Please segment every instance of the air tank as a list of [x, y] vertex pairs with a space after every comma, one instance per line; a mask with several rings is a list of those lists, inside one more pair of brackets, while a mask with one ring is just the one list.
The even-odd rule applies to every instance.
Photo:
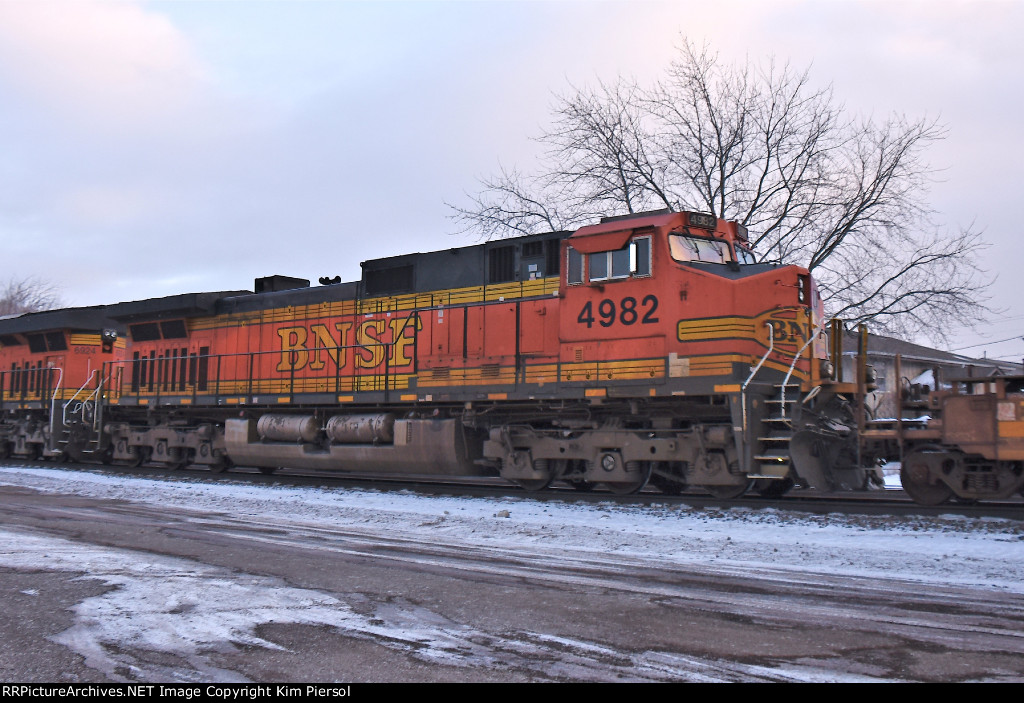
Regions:
[[326, 427], [327, 436], [335, 443], [343, 444], [350, 443], [369, 444], [392, 443], [394, 439], [394, 433], [395, 415], [390, 413], [367, 415], [340, 415], [332, 416], [328, 421]]
[[262, 439], [267, 441], [288, 442], [313, 442], [318, 438], [320, 428], [314, 416], [304, 416], [269, 414], [259, 418], [257, 425], [257, 432]]

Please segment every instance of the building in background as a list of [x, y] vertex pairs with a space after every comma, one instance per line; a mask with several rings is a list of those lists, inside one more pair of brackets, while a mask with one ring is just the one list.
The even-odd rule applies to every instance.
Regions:
[[[934, 390], [937, 376], [939, 385], [947, 385], [948, 379], [968, 377], [980, 377], [1004, 374], [1022, 374], [1022, 364], [997, 359], [979, 359], [956, 354], [884, 336], [868, 334], [868, 365], [874, 368], [877, 379], [877, 390], [868, 397], [868, 405], [876, 418], [896, 418], [897, 406], [896, 392], [899, 388], [913, 385], [928, 386], [921, 391]], [[856, 378], [855, 364], [858, 336], [852, 332], [845, 335], [842, 365], [843, 378], [850, 381]], [[901, 379], [896, 378], [896, 355], [901, 357]]]

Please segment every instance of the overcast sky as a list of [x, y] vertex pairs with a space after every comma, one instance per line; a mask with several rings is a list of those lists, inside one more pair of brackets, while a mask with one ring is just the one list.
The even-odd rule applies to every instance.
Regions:
[[[1015, 213], [1024, 178], [1020, 123], [1024, 98], [1024, 2], [862, 2], [761, 0], [757, 2], [331, 2], [0, 0], [0, 279], [34, 274], [59, 284], [67, 304], [88, 305], [202, 290], [250, 289], [254, 278], [270, 274], [357, 279], [361, 259], [474, 243], [471, 237], [456, 234], [446, 202], [459, 202], [500, 165], [529, 169], [538, 147], [530, 140], [547, 124], [553, 94], [620, 74], [651, 82], [666, 69], [682, 37], [708, 44], [728, 60], [771, 56], [805, 67], [855, 114], [935, 116], [948, 127], [948, 138], [927, 155], [940, 174], [929, 199], [949, 227], [977, 225], [991, 244], [981, 259], [997, 280], [992, 303], [1003, 311], [985, 333], [989, 341], [1013, 337], [1012, 342], [968, 349], [964, 353], [1020, 358], [1024, 353], [1024, 303], [1019, 302], [1024, 253]], [[984, 341], [976, 336], [957, 336], [953, 348]]]

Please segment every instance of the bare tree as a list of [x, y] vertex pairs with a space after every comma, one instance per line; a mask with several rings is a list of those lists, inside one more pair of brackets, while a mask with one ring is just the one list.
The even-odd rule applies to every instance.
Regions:
[[12, 315], [53, 309], [63, 305], [58, 289], [51, 284], [35, 277], [29, 277], [20, 279], [10, 279], [0, 290], [0, 316]]
[[483, 189], [465, 206], [451, 206], [461, 228], [487, 238], [577, 227], [603, 216], [662, 208], [705, 211], [746, 225], [761, 259], [803, 264], [816, 275], [830, 314], [845, 317], [850, 323], [871, 322], [876, 329], [906, 335], [924, 334], [941, 340], [952, 323], [974, 323], [986, 309], [984, 291], [988, 284], [976, 260], [983, 238], [971, 227], [952, 233], [943, 232], [925, 201], [933, 172], [923, 158], [928, 146], [946, 136], [936, 121], [892, 116], [882, 121], [849, 117], [829, 89], [812, 88], [808, 73], [770, 60], [762, 64], [726, 65], [708, 51], [685, 41], [663, 80], [648, 88], [626, 80], [592, 89], [577, 89], [557, 99], [552, 126], [537, 139], [548, 148], [534, 176], [510, 169], [482, 182]]

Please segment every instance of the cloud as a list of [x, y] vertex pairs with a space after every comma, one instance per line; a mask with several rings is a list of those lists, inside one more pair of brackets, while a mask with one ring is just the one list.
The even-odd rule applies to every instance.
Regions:
[[143, 215], [159, 210], [158, 196], [144, 188], [136, 186], [117, 186], [94, 184], [81, 186], [64, 193], [63, 201], [59, 203], [58, 209], [68, 220], [88, 225], [95, 225], [108, 227], [136, 222]]
[[47, 0], [35, 2], [0, 2], [0, 82], [21, 96], [31, 107], [78, 120], [83, 118], [117, 129], [151, 122], [168, 123], [189, 107], [206, 75], [202, 64], [180, 32], [162, 15], [146, 10], [136, 2], [116, 2]]

